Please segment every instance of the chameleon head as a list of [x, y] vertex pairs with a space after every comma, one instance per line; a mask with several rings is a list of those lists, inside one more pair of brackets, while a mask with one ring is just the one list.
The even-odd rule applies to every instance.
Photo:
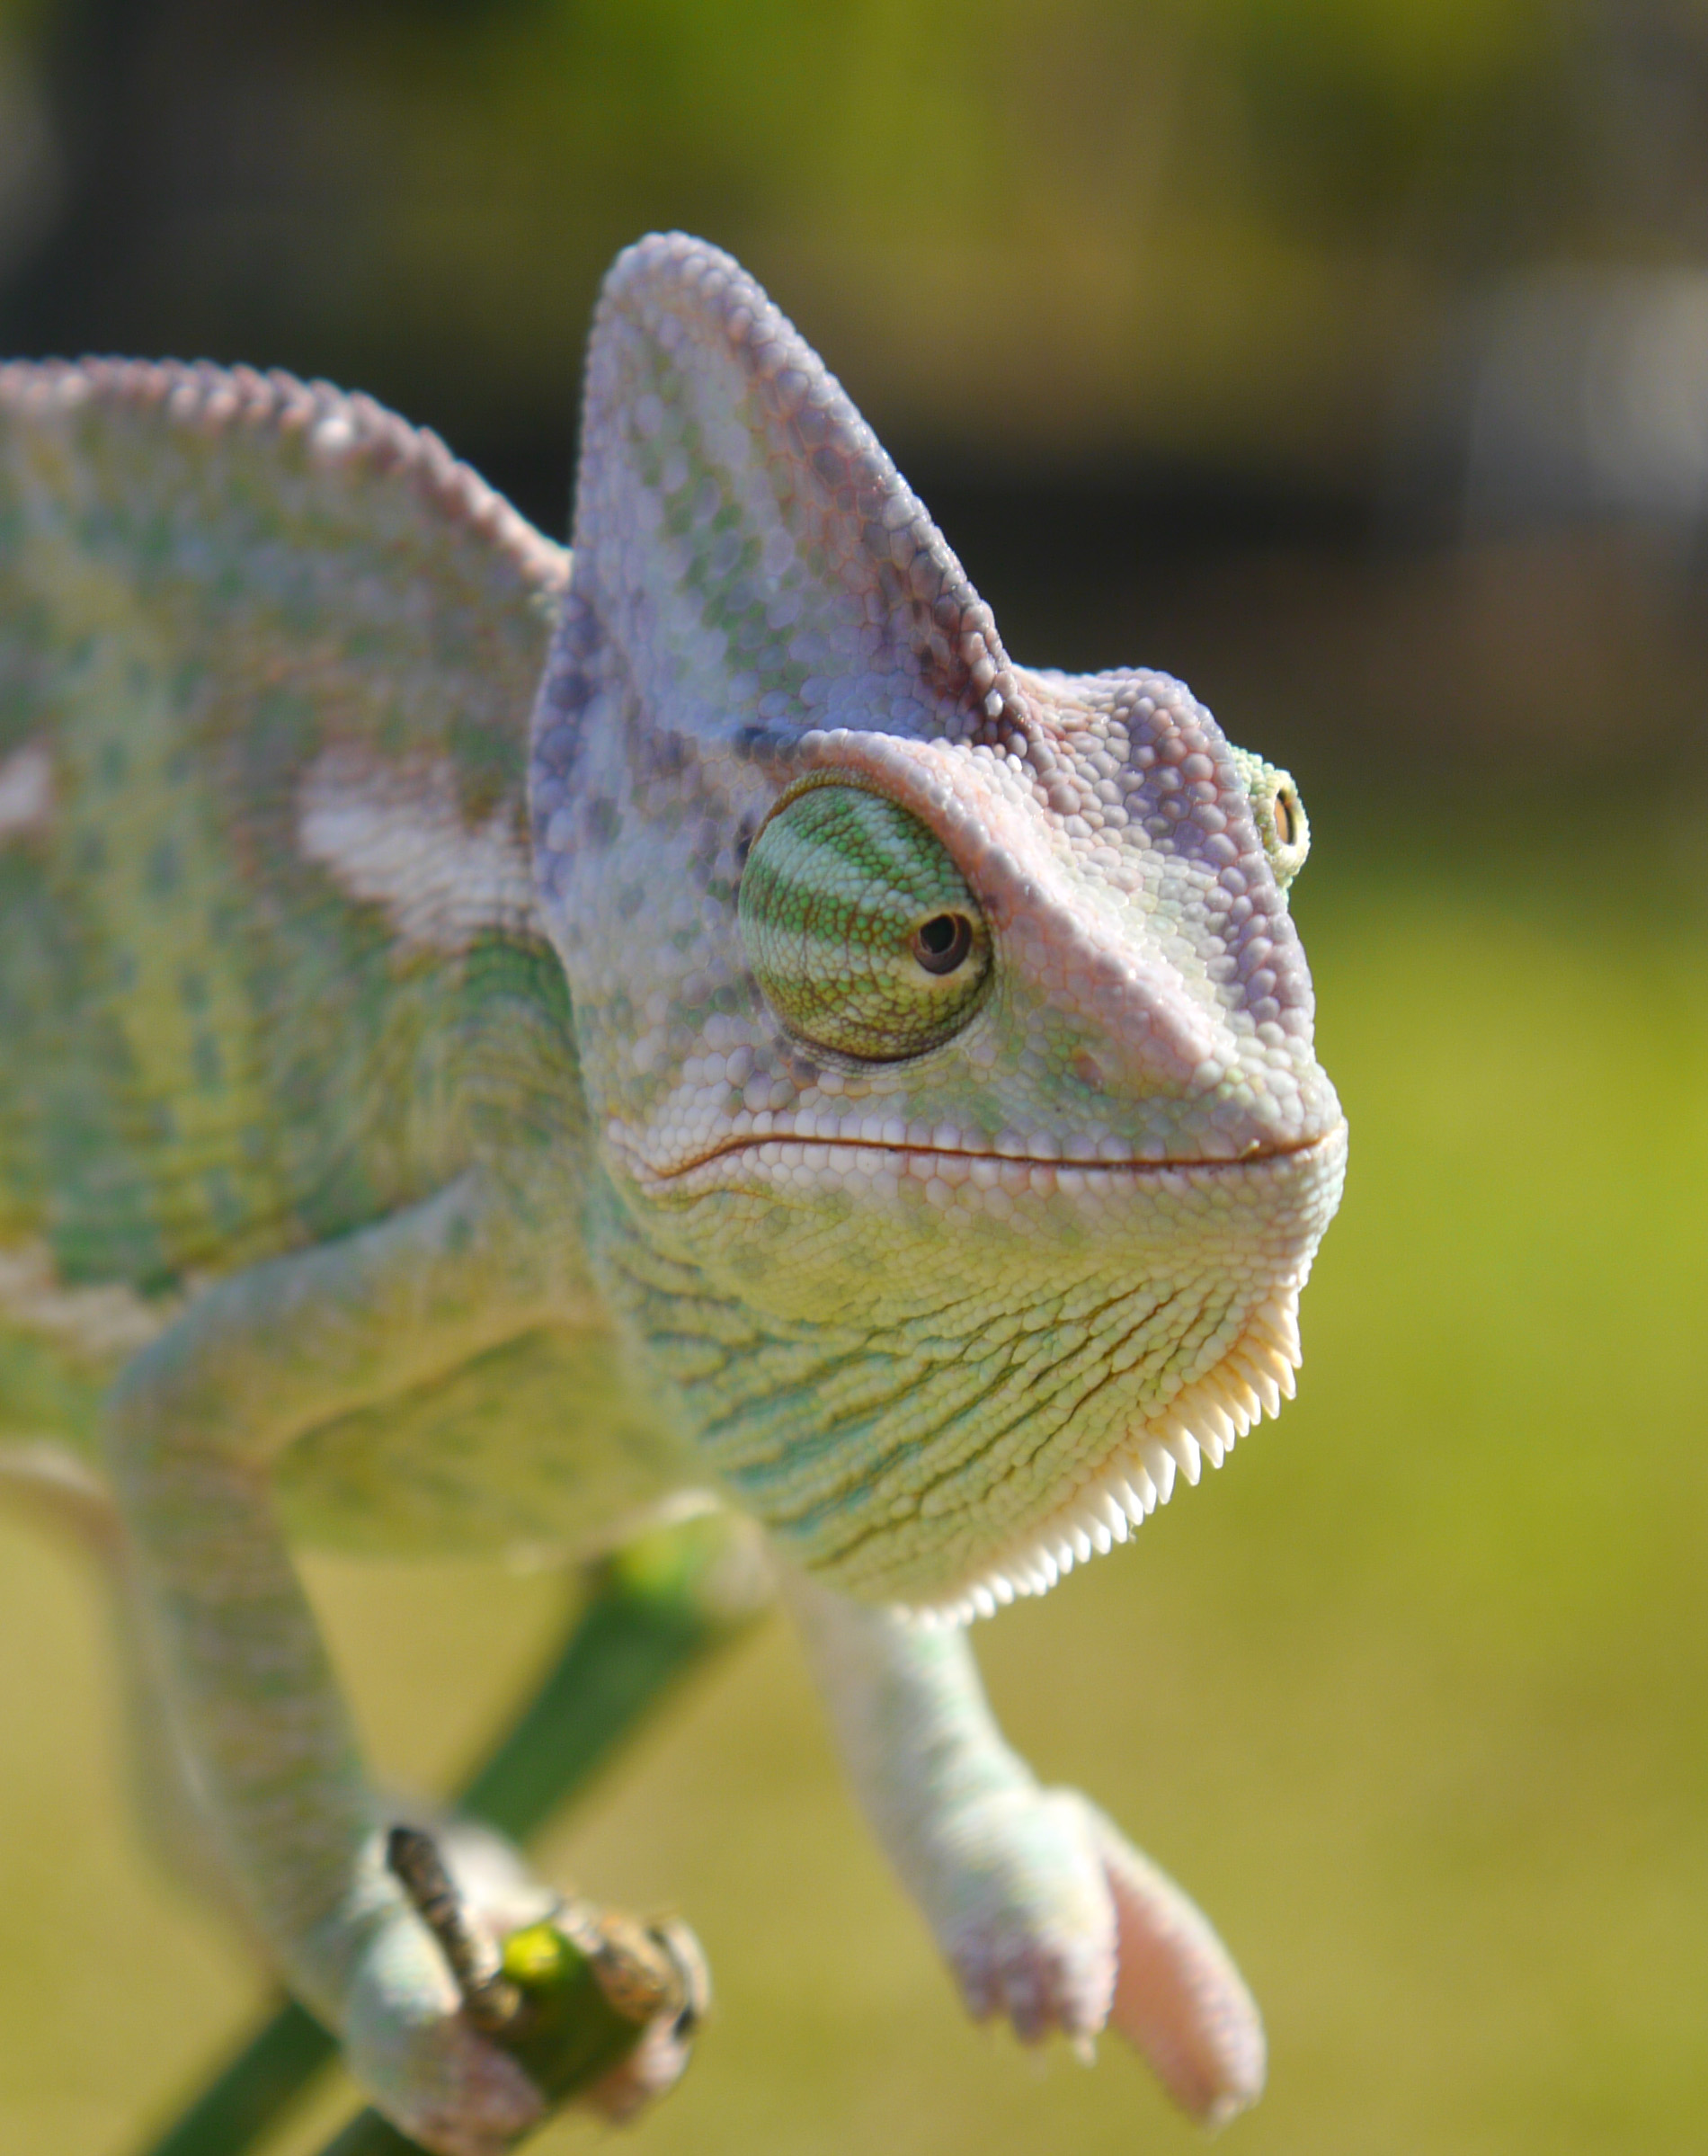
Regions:
[[1298, 1293], [1340, 1191], [1345, 1125], [1313, 1052], [1312, 986], [1285, 895], [1308, 838], [1290, 779], [1235, 748], [1180, 683], [1143, 672], [1072, 678], [1014, 666], [958, 563], [835, 381], [754, 284], [724, 254], [674, 235], [628, 250], [609, 277], [591, 348], [572, 585], [536, 716], [531, 788], [541, 910], [566, 968], [601, 1165], [592, 1228], [609, 1289], [680, 1415], [729, 1487], [803, 1564], [860, 1597], [965, 1614], [1033, 1591], [1113, 1540], [1293, 1390]]

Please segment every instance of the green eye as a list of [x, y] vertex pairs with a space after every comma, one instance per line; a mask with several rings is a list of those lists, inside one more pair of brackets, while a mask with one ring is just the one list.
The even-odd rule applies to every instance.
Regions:
[[748, 958], [763, 993], [790, 1030], [810, 1044], [853, 1058], [885, 1061], [916, 1056], [950, 1038], [971, 1018], [989, 974], [990, 934], [975, 899], [944, 847], [917, 818], [884, 797], [845, 784], [824, 784], [803, 791], [771, 817], [754, 842], [742, 874], [738, 910]]
[[1294, 781], [1285, 773], [1277, 773], [1272, 788], [1259, 805], [1259, 823], [1277, 882], [1285, 891], [1303, 866], [1309, 850], [1309, 825]]
[[1250, 753], [1235, 749], [1231, 753], [1250, 797], [1259, 833], [1277, 885], [1285, 891], [1303, 866], [1309, 851], [1309, 825], [1296, 787], [1289, 774]]

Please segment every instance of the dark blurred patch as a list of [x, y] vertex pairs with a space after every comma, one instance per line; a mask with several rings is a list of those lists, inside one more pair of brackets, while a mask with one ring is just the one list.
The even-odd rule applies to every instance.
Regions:
[[196, 353], [331, 375], [433, 425], [547, 531], [565, 529], [579, 352], [600, 274], [617, 247], [648, 227], [681, 223], [734, 247], [823, 350], [939, 518], [1022, 659], [1080, 668], [1141, 660], [1182, 673], [1242, 739], [1341, 781], [1381, 786], [1396, 769], [1503, 772], [1514, 787], [1562, 765], [1636, 786], [1654, 758], [1699, 758], [1708, 678], [1703, 618], [1708, 467], [1708, 17], [1686, 0], [1487, 1], [1452, 9], [1435, 0], [939, 0], [818, 11], [790, 0], [0, 0], [0, 349]]

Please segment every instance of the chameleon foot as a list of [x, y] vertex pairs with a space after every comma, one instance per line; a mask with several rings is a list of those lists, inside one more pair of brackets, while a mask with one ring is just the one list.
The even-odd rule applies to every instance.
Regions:
[[1207, 1920], [1182, 1892], [1077, 1792], [1020, 1787], [997, 1793], [966, 1808], [939, 1830], [936, 1926], [970, 2009], [979, 2019], [1001, 2013], [1028, 2043], [1058, 2030], [1086, 2050], [1104, 2027], [1113, 2027], [1142, 2053], [1178, 2104], [1205, 2123], [1221, 2124], [1254, 2102], [1263, 2087], [1266, 2056], [1261, 2018], [1243, 1981]]
[[[613, 2120], [627, 2118], [674, 2084], [687, 2065], [694, 2034], [709, 2004], [709, 1981], [700, 1949], [687, 1928], [672, 1921], [652, 1926], [577, 1900], [555, 1901], [548, 1912], [507, 1929], [503, 1892], [492, 1911], [484, 1911], [466, 1862], [453, 1881], [432, 1835], [400, 1825], [387, 1838], [386, 1866], [434, 1947], [457, 2003], [448, 2023], [440, 2019], [430, 2071], [423, 2045], [405, 2046], [408, 2088], [396, 2091], [376, 2083], [383, 2109], [418, 2141], [446, 2156], [494, 2156], [551, 2111], [579, 2102]], [[390, 1968], [392, 2002], [408, 2026], [410, 1989]]]

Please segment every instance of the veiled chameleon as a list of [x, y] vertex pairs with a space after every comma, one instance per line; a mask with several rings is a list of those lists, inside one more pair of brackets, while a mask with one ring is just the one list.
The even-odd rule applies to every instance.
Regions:
[[631, 248], [609, 276], [590, 351], [573, 566], [441, 450], [365, 399], [240, 370], [102, 363], [0, 368], [0, 1424], [15, 1478], [57, 1473], [49, 1443], [99, 1458], [118, 1503], [139, 1626], [213, 1846], [289, 1984], [341, 2033], [351, 2067], [396, 2120], [450, 2156], [502, 2148], [540, 2108], [525, 2074], [460, 2015], [440, 1957], [377, 1857], [384, 1824], [285, 1548], [288, 1533], [377, 1546], [575, 1546], [670, 1492], [703, 1488], [764, 1527], [863, 1803], [977, 2011], [1082, 2038], [1112, 2021], [1192, 2110], [1222, 2116], [1258, 2093], [1264, 2057], [1256, 2009], [1204, 1919], [1078, 1794], [1040, 1789], [984, 1708], [964, 1624], [1108, 1547], [1291, 1392], [1298, 1293], [1341, 1184], [1345, 1126], [1312, 1051], [1312, 989], [1285, 895], [1306, 842], [1292, 781], [1238, 750], [1179, 682], [1147, 672], [1072, 678], [1014, 665], [958, 563], [833, 379], [734, 263], [679, 236]]

